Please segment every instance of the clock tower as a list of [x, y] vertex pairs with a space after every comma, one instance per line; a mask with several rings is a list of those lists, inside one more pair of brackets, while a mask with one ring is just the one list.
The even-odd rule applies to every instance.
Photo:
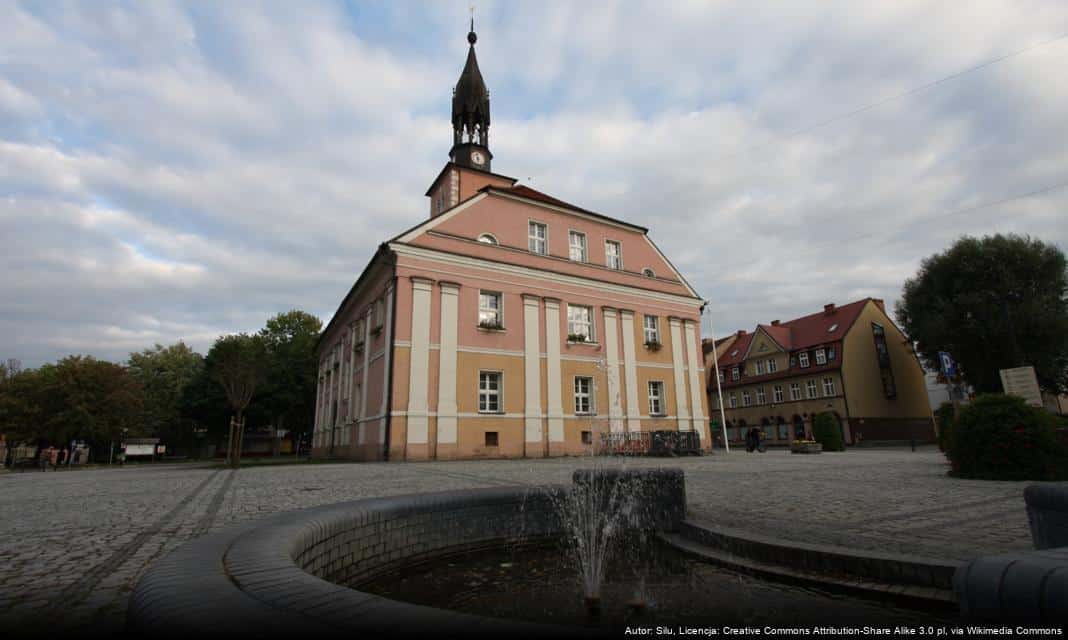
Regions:
[[465, 66], [454, 89], [452, 105], [453, 146], [450, 152], [450, 160], [458, 165], [490, 173], [492, 156], [488, 147], [490, 116], [490, 107], [489, 94], [479, 69], [474, 48], [477, 38], [473, 28], [473, 18], [470, 31], [467, 37], [470, 46]]

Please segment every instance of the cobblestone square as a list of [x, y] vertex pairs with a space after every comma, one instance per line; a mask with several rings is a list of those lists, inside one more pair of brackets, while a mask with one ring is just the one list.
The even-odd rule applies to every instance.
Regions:
[[789, 540], [964, 561], [978, 555], [1031, 548], [1022, 492], [1027, 482], [990, 482], [947, 478], [945, 460], [936, 449], [923, 448], [915, 453], [907, 449], [856, 449], [840, 454], [796, 455], [774, 450], [763, 454], [739, 452], [683, 459], [606, 459], [570, 458], [412, 463], [360, 463], [265, 466], [231, 470], [203, 465], [183, 464], [48, 473], [28, 472], [0, 474], [0, 628], [55, 628], [58, 619], [63, 627], [111, 631], [122, 627], [128, 594], [147, 566], [185, 541], [226, 526], [283, 511], [359, 498], [499, 485], [567, 483], [574, 469], [593, 465], [670, 466], [685, 470], [689, 518]]

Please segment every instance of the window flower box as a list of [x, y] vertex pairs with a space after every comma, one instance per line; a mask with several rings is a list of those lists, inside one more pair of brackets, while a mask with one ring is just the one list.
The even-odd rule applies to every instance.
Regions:
[[589, 342], [588, 336], [581, 334], [568, 334], [567, 341], [571, 343], [585, 343]]
[[485, 320], [479, 322], [478, 327], [479, 329], [487, 331], [504, 331], [504, 327], [498, 322]]
[[659, 351], [662, 347], [662, 345], [659, 341], [651, 340], [644, 343], [645, 348], [649, 350], [654, 352]]

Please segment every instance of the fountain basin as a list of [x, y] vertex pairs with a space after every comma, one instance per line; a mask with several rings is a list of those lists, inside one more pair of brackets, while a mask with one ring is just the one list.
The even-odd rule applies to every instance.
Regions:
[[[289, 512], [238, 526], [189, 542], [151, 567], [134, 588], [128, 611], [128, 628], [134, 632], [172, 637], [233, 632], [239, 636], [317, 633], [330, 635], [431, 633], [437, 636], [573, 636], [574, 629], [500, 620], [396, 601], [342, 586], [367, 581], [406, 566], [461, 553], [556, 537], [561, 533], [561, 523], [555, 511], [552, 492], [566, 490], [565, 485], [533, 491], [523, 487], [490, 488], [361, 500]], [[657, 502], [635, 522], [641, 528], [677, 521], [686, 508], [681, 470], [657, 492]]]

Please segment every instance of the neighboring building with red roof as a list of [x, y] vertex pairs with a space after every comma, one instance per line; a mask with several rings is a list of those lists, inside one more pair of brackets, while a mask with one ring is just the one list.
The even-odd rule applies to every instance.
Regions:
[[602, 440], [647, 442], [648, 431], [689, 431], [683, 439], [709, 448], [706, 384], [700, 333], [701, 298], [648, 236], [646, 228], [576, 206], [491, 171], [489, 97], [474, 54], [474, 32], [467, 61], [453, 95], [453, 144], [448, 161], [425, 192], [430, 201], [428, 218], [383, 243], [347, 294], [323, 332], [318, 345], [319, 377], [312, 455], [371, 460], [408, 460], [558, 456], [583, 453]]
[[921, 365], [908, 340], [886, 313], [882, 299], [865, 298], [842, 306], [827, 304], [823, 311], [784, 322], [776, 321], [759, 325], [751, 332], [742, 330], [715, 342], [714, 350], [709, 340], [703, 343], [709, 383], [709, 404], [715, 417], [719, 415], [719, 393], [714, 376], [717, 365], [730, 440], [743, 442], [745, 430], [756, 425], [764, 430], [767, 442], [785, 444], [792, 440], [810, 436], [813, 417], [827, 410], [838, 416], [846, 443], [911, 440], [926, 442], [934, 439], [934, 429]]

